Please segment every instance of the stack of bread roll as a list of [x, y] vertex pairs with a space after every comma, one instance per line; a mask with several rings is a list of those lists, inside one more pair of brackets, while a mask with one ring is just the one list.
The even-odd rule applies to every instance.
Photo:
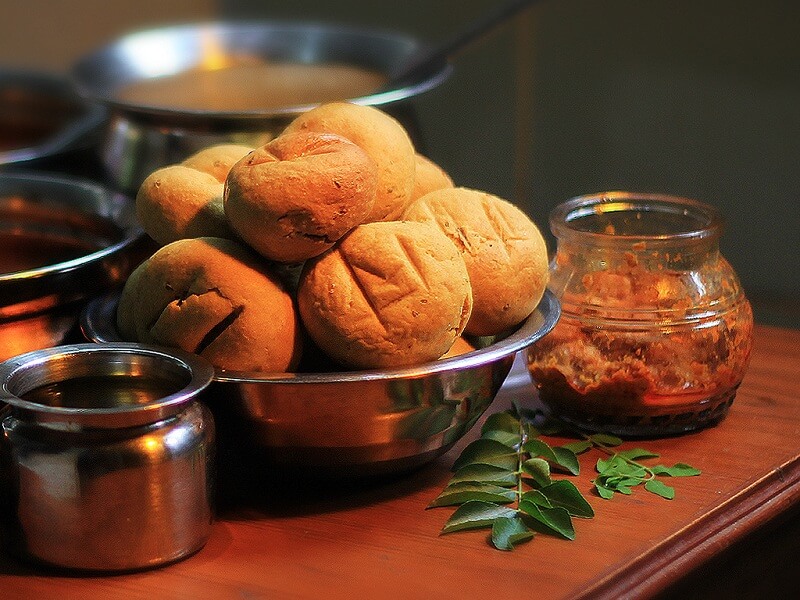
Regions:
[[489, 193], [456, 186], [443, 169], [417, 152], [401, 123], [376, 108], [337, 102], [321, 105], [297, 117], [278, 137], [259, 149], [227, 144], [206, 148], [179, 164], [155, 170], [142, 184], [136, 198], [137, 215], [146, 232], [162, 247], [134, 271], [122, 290], [116, 322], [125, 339], [176, 347], [199, 354], [223, 370], [272, 372], [297, 370], [303, 352], [321, 354], [342, 369], [365, 369], [414, 365], [473, 349], [462, 336], [493, 336], [506, 332], [527, 318], [539, 303], [548, 280], [546, 245], [537, 226], [516, 206]]

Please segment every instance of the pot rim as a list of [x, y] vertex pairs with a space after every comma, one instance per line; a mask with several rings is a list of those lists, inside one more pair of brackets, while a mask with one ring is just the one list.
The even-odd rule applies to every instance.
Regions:
[[[381, 29], [305, 21], [281, 20], [222, 20], [180, 24], [137, 31], [127, 34], [79, 59], [71, 69], [71, 78], [78, 94], [88, 99], [108, 106], [120, 113], [143, 119], [174, 119], [182, 122], [212, 120], [249, 122], [274, 118], [285, 118], [305, 112], [318, 104], [314, 103], [256, 110], [226, 111], [187, 109], [178, 109], [162, 106], [127, 102], [114, 97], [120, 86], [141, 79], [150, 79], [154, 76], [137, 76], [130, 64], [125, 64], [125, 54], [139, 43], [176, 36], [216, 37], [218, 42], [223, 35], [232, 35], [233, 41], [226, 42], [235, 48], [237, 41], [259, 33], [276, 32], [307, 36], [313, 43], [325, 35], [360, 38], [404, 48], [403, 59], [407, 60], [428, 46], [417, 39], [397, 32]], [[452, 65], [443, 59], [441, 63], [412, 81], [402, 83], [398, 88], [381, 90], [369, 95], [347, 99], [353, 103], [372, 106], [386, 105], [418, 95], [439, 85], [451, 75]], [[170, 75], [184, 71], [196, 65], [182, 65], [160, 75]], [[113, 79], [117, 70], [125, 70], [129, 79], [122, 81]], [[391, 78], [394, 70], [399, 70], [401, 64], [389, 69], [379, 69]], [[377, 69], [356, 61], [340, 59], [341, 62]]]

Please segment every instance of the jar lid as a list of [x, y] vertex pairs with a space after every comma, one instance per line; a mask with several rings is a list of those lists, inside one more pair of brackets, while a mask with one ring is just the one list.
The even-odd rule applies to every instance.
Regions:
[[72, 431], [88, 428], [115, 428], [139, 426], [159, 421], [177, 414], [211, 383], [215, 370], [207, 361], [196, 355], [178, 350], [140, 344], [119, 342], [104, 344], [89, 343], [60, 346], [23, 354], [0, 363], [0, 403], [7, 403], [15, 413], [55, 428]]

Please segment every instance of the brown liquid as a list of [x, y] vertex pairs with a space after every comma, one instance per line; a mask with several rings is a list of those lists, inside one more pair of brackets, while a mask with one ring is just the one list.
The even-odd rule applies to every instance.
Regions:
[[0, 231], [0, 274], [13, 273], [47, 266], [81, 257], [101, 248], [77, 239], [29, 232]]
[[226, 112], [235, 111], [253, 111], [355, 98], [374, 93], [388, 80], [381, 73], [350, 65], [334, 64], [266, 63], [259, 62], [234, 65], [214, 70], [197, 69], [167, 76], [143, 80], [122, 88], [116, 95], [117, 99], [129, 103], [177, 109]]
[[22, 399], [42, 405], [56, 407], [81, 408], [108, 408], [143, 405], [154, 402], [180, 390], [183, 386], [173, 379], [150, 376], [146, 377], [112, 376], [96, 376], [70, 379], [45, 385], [34, 389], [22, 395]]

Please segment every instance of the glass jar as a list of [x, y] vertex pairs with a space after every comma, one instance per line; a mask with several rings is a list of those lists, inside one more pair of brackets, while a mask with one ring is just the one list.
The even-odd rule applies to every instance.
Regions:
[[544, 405], [555, 415], [582, 428], [628, 436], [673, 435], [716, 424], [726, 417], [747, 367], [752, 344], [753, 315], [736, 274], [718, 250], [723, 219], [715, 208], [699, 201], [664, 195], [615, 192], [578, 197], [555, 207], [550, 216], [550, 227], [557, 239], [557, 250], [551, 262], [550, 288], [561, 301], [561, 317], [553, 332], [527, 350], [527, 366]]

